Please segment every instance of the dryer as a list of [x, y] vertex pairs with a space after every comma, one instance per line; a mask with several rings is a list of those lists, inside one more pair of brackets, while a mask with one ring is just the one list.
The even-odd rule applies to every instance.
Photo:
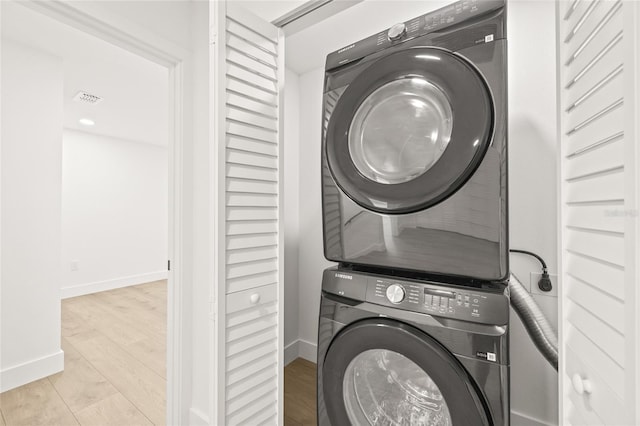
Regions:
[[507, 163], [507, 48], [504, 0], [463, 0], [449, 6], [397, 25], [338, 50], [327, 57], [323, 99], [322, 154], [322, 192], [324, 223], [324, 255], [329, 260], [364, 268], [378, 267], [393, 273], [432, 276], [460, 277], [465, 280], [505, 282], [508, 277]]
[[355, 425], [504, 426], [509, 424], [509, 300], [507, 287], [497, 284], [484, 284], [477, 287], [447, 285], [351, 271], [332, 267], [324, 272], [319, 323], [318, 361], [318, 424], [322, 426]]

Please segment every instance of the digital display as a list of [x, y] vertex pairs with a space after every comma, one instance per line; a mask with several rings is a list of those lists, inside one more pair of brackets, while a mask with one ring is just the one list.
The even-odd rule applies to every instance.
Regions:
[[455, 292], [448, 291], [435, 289], [425, 288], [424, 290], [424, 294], [426, 295], [430, 295], [443, 297], [448, 298], [455, 298], [456, 294]]

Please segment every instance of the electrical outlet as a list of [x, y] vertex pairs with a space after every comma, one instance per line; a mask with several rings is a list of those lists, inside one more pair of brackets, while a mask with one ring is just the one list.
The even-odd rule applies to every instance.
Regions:
[[79, 269], [79, 261], [77, 260], [72, 260], [70, 264], [70, 270], [73, 271], [78, 271]]
[[547, 292], [543, 291], [538, 287], [538, 283], [542, 275], [540, 272], [530, 272], [530, 282], [531, 294], [541, 295], [545, 296], [554, 297], [558, 297], [558, 282], [557, 275], [553, 274], [549, 274], [550, 279], [552, 283], [552, 287], [551, 291]]

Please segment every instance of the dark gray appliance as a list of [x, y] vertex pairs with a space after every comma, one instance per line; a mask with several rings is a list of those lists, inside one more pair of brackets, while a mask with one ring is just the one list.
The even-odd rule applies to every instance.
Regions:
[[501, 426], [509, 424], [509, 377], [508, 336], [509, 300], [507, 286], [486, 283], [479, 287], [455, 286], [357, 272], [347, 269], [331, 268], [324, 271], [319, 324], [318, 362], [318, 425], [323, 426], [363, 425], [482, 426], [492, 425]]
[[322, 136], [322, 188], [324, 223], [324, 253], [328, 260], [364, 267], [373, 266], [400, 273], [418, 273], [428, 276], [462, 277], [482, 281], [506, 281], [508, 277], [507, 168], [507, 48], [504, 0], [463, 0], [436, 11], [397, 25], [328, 55], [326, 63]]

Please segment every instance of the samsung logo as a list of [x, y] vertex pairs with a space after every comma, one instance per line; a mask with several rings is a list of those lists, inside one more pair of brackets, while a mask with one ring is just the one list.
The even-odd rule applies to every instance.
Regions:
[[335, 276], [336, 278], [340, 278], [350, 280], [354, 279], [353, 278], [352, 276], [340, 273], [336, 273]]
[[338, 51], [337, 53], [342, 53], [353, 48], [355, 45], [356, 44], [352, 44], [339, 50]]

